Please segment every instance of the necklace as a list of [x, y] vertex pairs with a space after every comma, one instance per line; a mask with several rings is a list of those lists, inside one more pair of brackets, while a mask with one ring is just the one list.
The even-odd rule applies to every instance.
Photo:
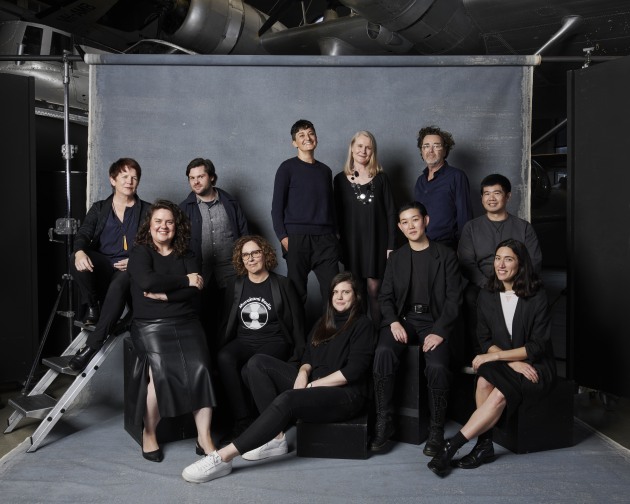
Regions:
[[371, 203], [374, 199], [374, 188], [373, 181], [370, 181], [367, 185], [366, 192], [363, 192], [362, 187], [359, 183], [350, 183], [353, 189], [356, 196], [357, 200], [364, 204]]
[[132, 220], [133, 220], [132, 216], [128, 219], [126, 225], [124, 217], [127, 208], [134, 208], [125, 206], [123, 210], [123, 216], [122, 220], [118, 215], [114, 202], [112, 200], [112, 209], [114, 214], [114, 218], [123, 236], [123, 250], [126, 251], [128, 250], [127, 233]]

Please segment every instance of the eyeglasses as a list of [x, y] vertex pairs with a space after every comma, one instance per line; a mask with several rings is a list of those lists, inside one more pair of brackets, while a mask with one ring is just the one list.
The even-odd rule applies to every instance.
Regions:
[[249, 252], [241, 253], [241, 257], [243, 261], [248, 261], [250, 258], [257, 259], [262, 256], [262, 251], [263, 250], [260, 249]]
[[442, 150], [443, 148], [443, 144], [422, 144], [421, 148], [423, 149], [421, 150], [429, 150], [432, 148], [436, 151]]

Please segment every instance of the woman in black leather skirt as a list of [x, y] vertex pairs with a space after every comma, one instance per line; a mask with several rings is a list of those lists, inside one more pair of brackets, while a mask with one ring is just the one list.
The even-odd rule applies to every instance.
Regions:
[[190, 224], [177, 205], [167, 200], [158, 200], [151, 207], [148, 219], [143, 222], [137, 234], [136, 245], [131, 252], [128, 271], [131, 277], [131, 290], [134, 308], [131, 338], [138, 357], [133, 375], [136, 397], [135, 424], [144, 423], [142, 451], [144, 458], [158, 463], [164, 458], [156, 437], [156, 428], [160, 418], [177, 416], [192, 411], [198, 431], [197, 450], [209, 453], [215, 450], [210, 434], [212, 408], [216, 403], [210, 375], [208, 351], [204, 333], [192, 303], [204, 286], [197, 259], [187, 248], [190, 235]]

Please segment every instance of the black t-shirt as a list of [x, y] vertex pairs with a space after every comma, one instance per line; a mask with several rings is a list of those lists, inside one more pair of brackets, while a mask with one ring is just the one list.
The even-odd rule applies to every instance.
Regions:
[[429, 248], [419, 251], [412, 250], [412, 276], [411, 287], [406, 301], [408, 305], [413, 305], [418, 304], [429, 305], [430, 296], [429, 292], [428, 283]]
[[254, 283], [245, 276], [242, 294], [239, 303], [237, 314], [239, 318], [239, 324], [237, 330], [237, 338], [258, 344], [262, 342], [285, 341], [273, 302], [270, 282], [269, 278], [260, 283]]

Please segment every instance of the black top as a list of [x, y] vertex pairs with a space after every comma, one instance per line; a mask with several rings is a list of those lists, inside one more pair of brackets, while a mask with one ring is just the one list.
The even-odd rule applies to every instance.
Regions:
[[[188, 273], [200, 272], [197, 260], [191, 252], [182, 257], [176, 256], [174, 252], [164, 257], [151, 247], [143, 244], [132, 248], [128, 265], [128, 269], [131, 279], [131, 289], [134, 319], [159, 319], [163, 318], [196, 316], [196, 311], [193, 307], [193, 300], [200, 292], [197, 288], [189, 286]], [[144, 296], [144, 292], [159, 293], [166, 293], [168, 301], [155, 300]]]
[[237, 338], [247, 341], [261, 343], [263, 340], [267, 342], [284, 342], [285, 338], [282, 332], [275, 307], [269, 278], [260, 283], [254, 283], [249, 278], [245, 277], [240, 301], [238, 307], [239, 324], [237, 330]]
[[[343, 264], [359, 278], [382, 278], [385, 270], [386, 256], [387, 250], [395, 249], [396, 212], [394, 200], [387, 175], [382, 172], [377, 174], [370, 183], [353, 188], [345, 173], [341, 172], [334, 177], [334, 190], [336, 209], [343, 254]], [[368, 195], [363, 200], [360, 195]]]
[[[309, 363], [312, 367], [310, 381], [324, 377], [339, 370], [348, 382], [346, 386], [356, 388], [357, 392], [367, 397], [368, 391], [368, 379], [371, 369], [374, 350], [374, 330], [371, 321], [364, 315], [360, 315], [350, 327], [338, 334], [331, 340], [316, 347], [312, 346], [312, 339], [315, 329], [311, 332], [301, 364]], [[335, 318], [336, 328], [341, 328], [347, 320], [348, 313]], [[314, 325], [317, 327], [320, 321]]]
[[412, 258], [412, 267], [411, 284], [408, 295], [407, 305], [421, 304], [428, 305], [430, 298], [427, 279], [429, 278], [429, 262], [431, 259], [428, 248], [421, 251], [416, 251], [412, 250], [411, 254]]

